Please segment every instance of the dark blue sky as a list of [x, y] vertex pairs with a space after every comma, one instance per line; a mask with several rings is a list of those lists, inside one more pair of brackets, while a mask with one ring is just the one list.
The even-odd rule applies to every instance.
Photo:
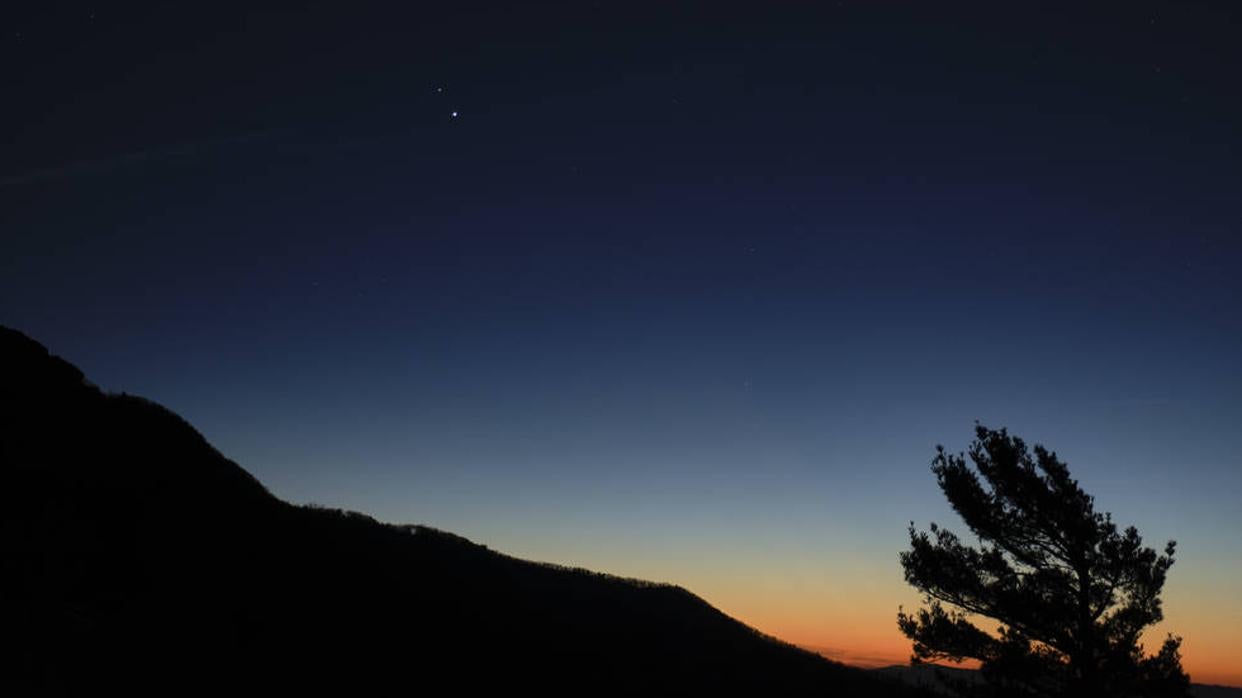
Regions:
[[[0, 159], [0, 317], [79, 365], [104, 388], [144, 394], [177, 410], [280, 495], [442, 526], [516, 553], [681, 582], [765, 629], [805, 642], [844, 643], [779, 611], [778, 595], [830, 613], [823, 570], [845, 568], [903, 594], [895, 558], [909, 519], [952, 521], [927, 470], [934, 443], [964, 449], [975, 418], [1057, 448], [1101, 504], [1155, 539], [1179, 538], [1187, 577], [1202, 581], [1177, 598], [1236, 596], [1239, 517], [1242, 324], [1242, 181], [1239, 11], [1229, 3], [1023, 4], [841, 3], [765, 7], [449, 3], [400, 9], [318, 4], [293, 9], [51, 6], [5, 11]], [[890, 597], [878, 598], [875, 649], [895, 634]], [[1180, 610], [1185, 624], [1208, 623], [1208, 605]], [[1242, 648], [1238, 634], [1215, 643]]]

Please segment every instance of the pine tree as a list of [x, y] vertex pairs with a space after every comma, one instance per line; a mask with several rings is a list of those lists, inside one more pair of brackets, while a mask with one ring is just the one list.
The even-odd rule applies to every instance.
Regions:
[[[1093, 498], [1082, 490], [1057, 455], [1036, 444], [1031, 452], [1020, 438], [976, 424], [976, 438], [968, 452], [973, 469], [962, 454], [952, 455], [939, 446], [931, 467], [942, 491], [978, 541], [971, 545], [933, 523], [928, 534], [910, 526], [910, 549], [899, 555], [906, 581], [923, 593], [926, 605], [913, 614], [898, 612], [899, 629], [913, 641], [913, 662], [979, 660], [986, 690], [999, 695], [1062, 696], [1185, 696], [1190, 682], [1180, 663], [1180, 638], [1169, 635], [1158, 652], [1146, 656], [1139, 641], [1143, 630], [1163, 619], [1160, 593], [1173, 560], [1175, 542], [1169, 541], [1162, 555], [1144, 545], [1134, 526], [1120, 532], [1108, 513], [1096, 513]], [[971, 621], [985, 616], [1001, 623], [996, 633], [986, 632]]]

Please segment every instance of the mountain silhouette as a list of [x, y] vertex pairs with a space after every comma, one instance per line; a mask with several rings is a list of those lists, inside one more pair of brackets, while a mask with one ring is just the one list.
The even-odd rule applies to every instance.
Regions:
[[86, 380], [82, 372], [17, 331], [0, 327], [0, 543], [3, 547], [0, 604], [5, 649], [0, 665], [0, 695], [247, 693], [401, 695], [722, 695], [891, 696], [922, 695], [892, 680], [834, 662], [762, 635], [681, 588], [515, 559], [430, 527], [384, 525], [362, 514], [288, 504], [270, 494], [254, 477], [215, 450], [192, 426], [169, 410], [137, 396], [104, 393]]

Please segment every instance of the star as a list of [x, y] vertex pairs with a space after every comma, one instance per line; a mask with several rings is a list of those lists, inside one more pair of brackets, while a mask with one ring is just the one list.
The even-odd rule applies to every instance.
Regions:
[[457, 118], [459, 114], [457, 111], [452, 111], [451, 114], [451, 118]]

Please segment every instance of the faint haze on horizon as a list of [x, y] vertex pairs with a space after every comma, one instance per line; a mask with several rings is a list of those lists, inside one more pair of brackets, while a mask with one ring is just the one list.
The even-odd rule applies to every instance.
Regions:
[[865, 662], [910, 654], [895, 622], [897, 605], [918, 606], [897, 562], [910, 521], [962, 530], [928, 470], [935, 444], [965, 450], [976, 419], [1057, 451], [1101, 509], [1138, 528], [1148, 546], [1179, 542], [1164, 596], [1166, 619], [1147, 638], [1178, 633], [1193, 681], [1242, 685], [1242, 458], [1234, 441], [1242, 420], [1242, 210], [1240, 48], [1236, 5], [1159, 2], [1067, 10], [839, 5], [751, 11], [557, 5], [506, 8], [469, 3], [439, 8], [334, 8], [312, 2], [299, 12], [206, 8], [191, 18], [152, 2], [102, 10], [20, 8], [0, 46], [15, 74], [3, 117], [17, 136], [0, 145], [0, 318], [81, 368], [101, 388], [148, 396], [180, 414], [281, 498], [360, 510], [385, 521], [427, 523], [513, 555], [681, 585], [765, 633]]

